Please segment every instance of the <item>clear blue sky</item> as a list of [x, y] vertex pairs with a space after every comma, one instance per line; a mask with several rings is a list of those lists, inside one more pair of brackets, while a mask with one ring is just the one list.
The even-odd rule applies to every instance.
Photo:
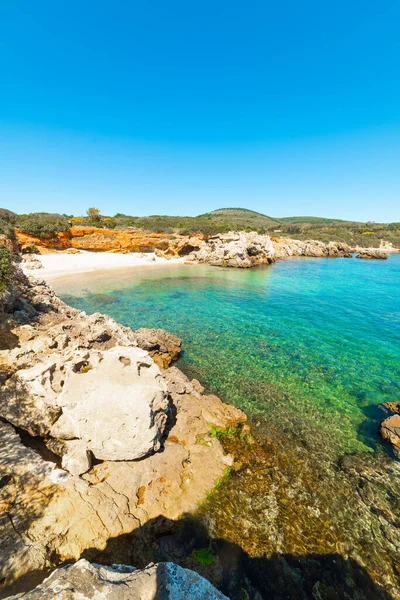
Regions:
[[223, 206], [245, 206], [274, 216], [315, 215], [379, 221], [400, 220], [400, 0], [337, 0], [223, 1], [131, 0], [0, 0], [0, 204], [21, 213], [37, 210], [83, 214], [88, 206], [98, 206], [104, 214], [197, 214]]

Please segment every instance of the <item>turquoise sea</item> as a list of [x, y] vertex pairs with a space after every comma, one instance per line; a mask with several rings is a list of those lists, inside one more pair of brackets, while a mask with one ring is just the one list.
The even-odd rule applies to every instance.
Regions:
[[[268, 555], [278, 552], [294, 555], [339, 553], [364, 564], [373, 580], [393, 590], [396, 586], [395, 550], [398, 544], [381, 532], [391, 524], [387, 514], [398, 511], [397, 497], [393, 489], [393, 468], [398, 468], [389, 447], [380, 440], [378, 429], [380, 421], [388, 414], [382, 403], [400, 399], [400, 254], [383, 261], [365, 261], [353, 259], [294, 259], [248, 270], [215, 268], [207, 266], [174, 266], [149, 270], [116, 271], [111, 274], [78, 276], [56, 281], [55, 288], [66, 302], [89, 313], [104, 312], [133, 329], [140, 327], [163, 328], [183, 339], [183, 351], [178, 365], [188, 374], [199, 379], [208, 390], [243, 409], [251, 421], [258, 441], [273, 460], [264, 473], [259, 469], [231, 477], [214, 496], [203, 515], [213, 533], [231, 539], [251, 554]], [[368, 484], [371, 488], [367, 501], [359, 492], [361, 473], [369, 468]], [[375, 501], [384, 515], [379, 520], [371, 506]], [[222, 516], [218, 521], [209, 517], [211, 511]], [[252, 514], [251, 509], [256, 497], [258, 509]], [[271, 484], [271, 471], [280, 474]]]

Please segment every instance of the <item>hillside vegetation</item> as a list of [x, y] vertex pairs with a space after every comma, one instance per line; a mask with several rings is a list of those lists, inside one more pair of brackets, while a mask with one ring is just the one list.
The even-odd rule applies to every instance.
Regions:
[[313, 239], [325, 242], [334, 241], [343, 241], [352, 246], [375, 247], [380, 245], [381, 240], [392, 242], [396, 247], [400, 247], [400, 223], [365, 223], [315, 217], [294, 217], [274, 218], [258, 212], [240, 208], [222, 208], [194, 217], [155, 215], [143, 217], [132, 216], [119, 213], [114, 216], [102, 216], [96, 209], [90, 208], [86, 217], [77, 217], [58, 214], [42, 213], [32, 213], [28, 215], [17, 215], [5, 209], [0, 209], [0, 230], [11, 234], [15, 225], [27, 233], [38, 236], [50, 236], [57, 231], [62, 231], [71, 226], [89, 225], [113, 229], [141, 229], [153, 232], [187, 235], [201, 233], [207, 236], [234, 231], [255, 231], [281, 237], [289, 237], [303, 240]]

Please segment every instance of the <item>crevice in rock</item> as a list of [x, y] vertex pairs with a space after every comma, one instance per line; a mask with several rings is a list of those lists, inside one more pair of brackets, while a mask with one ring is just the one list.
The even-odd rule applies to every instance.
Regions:
[[[43, 437], [39, 436], [32, 436], [30, 433], [23, 429], [14, 425], [6, 419], [0, 416], [0, 422], [2, 422], [13, 427], [13, 428], [20, 438], [21, 442], [25, 447], [33, 450], [42, 457], [45, 461], [55, 463], [57, 467], [61, 468], [61, 458], [47, 448]], [[0, 487], [2, 487], [1, 484], [4, 478], [0, 482]]]

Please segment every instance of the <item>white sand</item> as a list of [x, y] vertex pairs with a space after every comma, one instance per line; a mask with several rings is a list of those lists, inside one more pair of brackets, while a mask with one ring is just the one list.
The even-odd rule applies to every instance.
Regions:
[[106, 252], [98, 252], [80, 251], [76, 254], [69, 254], [66, 252], [55, 252], [50, 254], [38, 255], [34, 256], [42, 262], [43, 268], [31, 270], [22, 265], [25, 273], [29, 275], [34, 275], [45, 280], [72, 274], [77, 273], [100, 271], [111, 269], [137, 267], [147, 267], [177, 264], [183, 264], [184, 259], [166, 259], [158, 257], [153, 253], [136, 253], [122, 254]]

